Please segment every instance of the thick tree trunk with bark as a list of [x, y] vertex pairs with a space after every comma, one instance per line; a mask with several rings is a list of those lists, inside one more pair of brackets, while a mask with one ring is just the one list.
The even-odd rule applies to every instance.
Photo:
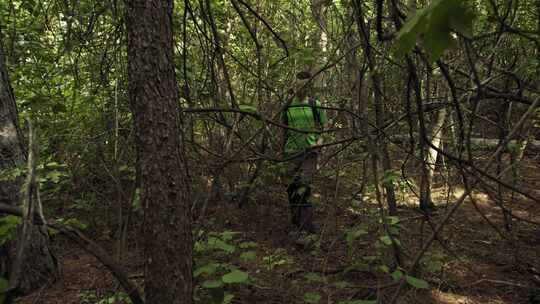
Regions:
[[193, 282], [192, 275], [192, 243], [189, 196], [189, 186], [181, 136], [181, 126], [178, 107], [179, 93], [175, 77], [173, 54], [172, 19], [172, 0], [132, 0], [127, 2], [128, 58], [129, 95], [135, 124], [136, 140], [142, 188], [142, 204], [144, 212], [143, 232], [145, 263], [145, 295], [147, 304], [180, 303], [192, 303]]
[[[47, 231], [39, 226], [30, 225], [26, 230], [28, 243], [26, 243], [22, 251], [21, 260], [16, 263], [16, 257], [17, 239], [9, 242], [0, 248], [0, 277], [11, 277], [17, 272], [17, 279], [13, 287], [15, 292], [25, 294], [42, 286], [56, 277], [56, 261], [49, 249]], [[10, 85], [2, 43], [0, 42], [0, 170], [7, 170], [23, 164], [25, 160], [25, 150], [22, 143], [22, 138], [18, 123], [18, 117], [14, 94]], [[19, 195], [22, 183], [22, 178], [17, 178], [0, 181], [0, 203], [16, 206], [20, 204], [20, 199]], [[5, 215], [0, 214], [0, 218]]]

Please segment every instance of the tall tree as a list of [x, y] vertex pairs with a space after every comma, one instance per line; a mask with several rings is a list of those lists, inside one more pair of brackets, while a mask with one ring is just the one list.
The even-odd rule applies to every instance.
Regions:
[[192, 242], [189, 198], [189, 186], [181, 136], [181, 126], [178, 108], [179, 92], [175, 77], [173, 54], [172, 17], [173, 0], [130, 0], [127, 5], [128, 65], [129, 95], [135, 126], [139, 174], [141, 181], [141, 196], [144, 213], [143, 229], [145, 266], [145, 289], [146, 303], [192, 303], [193, 282], [192, 277]]
[[[47, 283], [49, 278], [54, 277], [56, 273], [56, 261], [49, 249], [48, 236], [41, 226], [30, 225], [25, 233], [27, 241], [21, 249], [20, 255], [16, 257], [17, 240], [10, 242], [0, 247], [0, 277], [9, 276], [13, 285], [13, 290], [20, 293], [27, 293]], [[24, 163], [26, 156], [18, 121], [18, 113], [15, 98], [9, 80], [0, 31], [0, 170], [9, 170]], [[20, 201], [21, 178], [6, 179], [0, 180], [0, 203], [11, 205], [18, 205]], [[12, 280], [15, 275], [16, 279]], [[0, 214], [0, 218], [4, 215]]]

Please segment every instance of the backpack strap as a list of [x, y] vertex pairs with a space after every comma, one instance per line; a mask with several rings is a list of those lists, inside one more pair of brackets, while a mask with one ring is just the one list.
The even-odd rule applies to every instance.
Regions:
[[319, 110], [318, 109], [316, 103], [316, 99], [313, 97], [309, 97], [309, 104], [312, 110], [313, 115], [316, 126], [320, 129], [322, 128], [322, 123]]

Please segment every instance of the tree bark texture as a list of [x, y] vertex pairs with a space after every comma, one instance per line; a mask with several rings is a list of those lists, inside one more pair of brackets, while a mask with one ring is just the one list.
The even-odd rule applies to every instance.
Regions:
[[[25, 163], [25, 149], [23, 148], [21, 132], [19, 128], [17, 109], [14, 95], [9, 80], [3, 48], [0, 40], [0, 170], [8, 170]], [[40, 287], [56, 276], [56, 261], [49, 248], [48, 236], [45, 229], [39, 226], [30, 225], [27, 229], [27, 237], [30, 241], [25, 245], [21, 259], [17, 264], [19, 274], [15, 291], [22, 294], [28, 293]], [[16, 206], [20, 204], [20, 191], [22, 184], [22, 178], [14, 178], [0, 181], [0, 203]], [[8, 277], [12, 274], [16, 256], [17, 240], [13, 240], [0, 247], [0, 277]], [[0, 217], [5, 216], [0, 213]]]
[[192, 243], [189, 196], [189, 186], [181, 136], [181, 128], [178, 105], [179, 93], [175, 77], [173, 54], [172, 15], [172, 0], [132, 0], [127, 2], [128, 63], [129, 97], [134, 119], [138, 158], [142, 188], [141, 196], [144, 213], [143, 231], [145, 266], [145, 296], [147, 304], [180, 303], [192, 303], [193, 282], [192, 275]]

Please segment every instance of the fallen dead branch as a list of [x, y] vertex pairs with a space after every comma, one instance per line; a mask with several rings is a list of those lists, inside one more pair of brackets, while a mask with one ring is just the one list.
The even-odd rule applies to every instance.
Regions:
[[[130, 281], [125, 271], [119, 263], [112, 257], [99, 245], [77, 229], [54, 221], [49, 221], [45, 222], [38, 214], [34, 213], [33, 223], [39, 225], [45, 225], [58, 231], [62, 235], [66, 237], [78, 245], [84, 250], [93, 256], [107, 268], [119, 282], [131, 300], [135, 304], [145, 304], [136, 286], [132, 283]], [[23, 215], [21, 208], [0, 203], [0, 213], [4, 213], [19, 216]]]

